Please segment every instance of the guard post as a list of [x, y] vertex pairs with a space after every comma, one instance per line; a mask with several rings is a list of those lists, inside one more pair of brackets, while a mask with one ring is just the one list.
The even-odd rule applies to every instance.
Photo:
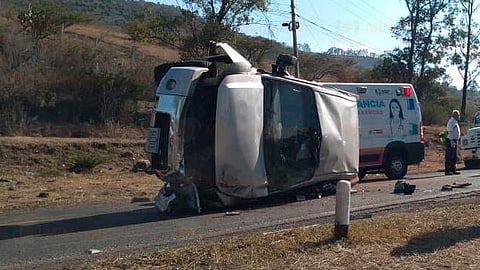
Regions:
[[337, 239], [348, 238], [348, 233], [350, 218], [350, 203], [351, 183], [346, 180], [341, 180], [337, 182], [336, 191], [336, 195], [335, 218], [335, 238]]

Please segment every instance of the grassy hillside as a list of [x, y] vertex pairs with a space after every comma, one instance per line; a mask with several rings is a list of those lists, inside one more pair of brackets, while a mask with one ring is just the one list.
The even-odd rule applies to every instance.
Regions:
[[65, 32], [69, 38], [82, 40], [89, 42], [95, 42], [100, 41], [113, 47], [122, 53], [126, 58], [131, 51], [135, 47], [138, 54], [151, 57], [159, 64], [165, 62], [179, 61], [178, 50], [149, 43], [135, 43], [128, 35], [123, 32], [121, 28], [106, 25], [96, 24], [85, 24], [81, 25], [74, 25], [66, 29]]
[[128, 0], [39, 0], [3, 0], [3, 5], [7, 6], [11, 5], [18, 9], [24, 8], [27, 3], [36, 2], [41, 2], [50, 1], [60, 3], [66, 7], [71, 11], [77, 11], [88, 14], [93, 17], [96, 21], [110, 25], [120, 26], [129, 21], [136, 18], [144, 13], [147, 8], [155, 8], [159, 10], [164, 14], [168, 16], [174, 16], [182, 14], [179, 9], [170, 5], [156, 4], [151, 2]]

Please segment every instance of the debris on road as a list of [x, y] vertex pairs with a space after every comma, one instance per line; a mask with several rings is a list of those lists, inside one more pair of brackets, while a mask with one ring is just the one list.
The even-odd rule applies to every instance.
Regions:
[[102, 251], [97, 249], [89, 249], [87, 252], [90, 254], [95, 254], [102, 253]]
[[441, 191], [452, 191], [453, 189], [453, 187], [449, 184], [445, 184], [447, 185], [443, 185], [441, 189]]
[[466, 187], [472, 185], [472, 183], [468, 183], [470, 182], [458, 184], [454, 182], [452, 185], [453, 188], [461, 188]]
[[451, 184], [446, 184], [442, 186], [441, 191], [451, 191], [455, 188], [462, 188], [472, 185], [472, 183], [468, 183], [468, 182], [466, 183], [462, 183], [460, 184], [454, 183], [450, 185]]
[[146, 171], [151, 167], [151, 163], [150, 161], [145, 159], [140, 159], [142, 160], [138, 160], [134, 165], [132, 169], [132, 172]]
[[410, 184], [408, 183], [404, 180], [398, 180], [395, 184], [394, 188], [393, 193], [397, 194], [402, 193], [406, 195], [410, 195], [413, 194], [416, 188], [416, 185]]
[[224, 215], [229, 216], [238, 215], [241, 213], [238, 211], [229, 211], [224, 213], [226, 214]]

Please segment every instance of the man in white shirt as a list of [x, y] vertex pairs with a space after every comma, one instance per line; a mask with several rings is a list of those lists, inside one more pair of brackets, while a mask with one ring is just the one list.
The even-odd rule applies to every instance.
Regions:
[[460, 136], [460, 128], [458, 122], [460, 115], [459, 110], [453, 110], [452, 115], [447, 124], [447, 128], [448, 134], [446, 141], [445, 162], [445, 175], [456, 175], [461, 173], [456, 171], [457, 153], [457, 147]]

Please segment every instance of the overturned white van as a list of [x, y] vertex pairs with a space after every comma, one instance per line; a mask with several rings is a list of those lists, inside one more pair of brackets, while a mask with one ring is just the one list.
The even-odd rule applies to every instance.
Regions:
[[421, 110], [413, 85], [400, 83], [320, 83], [325, 86], [335, 87], [358, 95], [359, 132], [360, 140], [360, 167], [359, 176], [361, 180], [369, 172], [384, 172], [389, 179], [399, 179], [405, 176], [409, 165], [420, 163], [424, 158], [424, 143]]
[[[154, 70], [158, 86], [156, 93], [156, 103], [151, 119], [145, 150], [150, 156], [152, 170], [165, 184], [156, 199], [156, 205], [162, 211], [168, 211], [176, 202], [196, 211], [200, 212], [206, 201], [228, 206], [312, 185], [344, 179], [355, 179], [358, 173], [359, 147], [357, 100], [356, 95], [343, 91], [323, 87], [315, 83], [294, 78], [289, 76], [286, 67], [291, 58], [280, 56], [270, 73], [256, 69], [243, 57], [227, 44], [217, 43], [226, 54], [207, 57], [203, 60], [160, 65]], [[218, 65], [225, 65], [223, 72], [218, 72]]]

